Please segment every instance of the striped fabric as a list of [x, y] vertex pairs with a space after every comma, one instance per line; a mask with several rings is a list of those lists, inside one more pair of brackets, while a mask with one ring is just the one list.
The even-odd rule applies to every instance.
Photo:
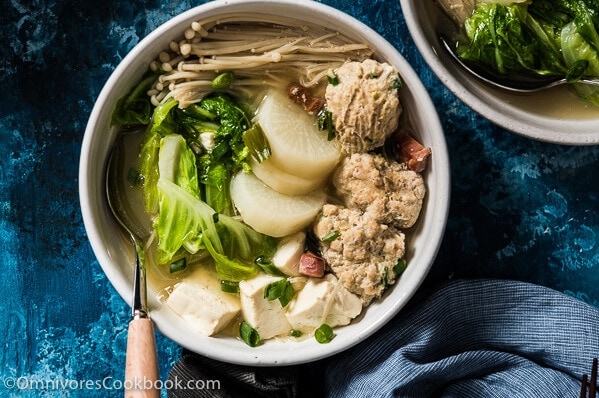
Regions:
[[544, 287], [520, 282], [499, 280], [460, 280], [450, 282], [421, 300], [417, 300], [374, 336], [345, 353], [332, 358], [327, 367], [325, 380], [326, 396], [333, 397], [512, 397], [579, 397], [581, 374], [589, 372], [593, 357], [599, 356], [599, 310], [576, 299]]

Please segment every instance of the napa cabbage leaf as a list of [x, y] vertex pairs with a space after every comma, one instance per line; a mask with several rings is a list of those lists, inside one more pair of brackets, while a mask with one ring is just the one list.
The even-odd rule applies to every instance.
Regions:
[[218, 213], [200, 198], [200, 194], [195, 155], [182, 135], [168, 134], [160, 139], [158, 155], [158, 166], [159, 176], [154, 187], [145, 187], [145, 190], [155, 190], [158, 199], [156, 216], [153, 225], [158, 238], [157, 256], [159, 264], [167, 264], [182, 247], [192, 254], [200, 250], [207, 250], [214, 260], [219, 278], [229, 281], [239, 281], [250, 278], [256, 274], [259, 269], [254, 260], [263, 255], [271, 256], [277, 244], [274, 239], [255, 231], [244, 223], [226, 215]]
[[[486, 67], [503, 74], [527, 72], [535, 74], [564, 77], [574, 84], [580, 77], [599, 78], [599, 0], [534, 0], [522, 3], [502, 4], [487, 1], [478, 3], [471, 17], [466, 20], [463, 27], [464, 38], [459, 40], [457, 50], [459, 56], [466, 61]], [[597, 104], [599, 96], [599, 88], [573, 84], [581, 96]]]

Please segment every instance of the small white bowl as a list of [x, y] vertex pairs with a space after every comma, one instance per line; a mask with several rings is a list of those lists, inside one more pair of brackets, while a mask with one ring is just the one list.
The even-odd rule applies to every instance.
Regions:
[[444, 24], [444, 16], [432, 0], [399, 0], [409, 30], [424, 59], [444, 85], [467, 105], [484, 117], [498, 125], [513, 132], [532, 139], [559, 144], [588, 145], [599, 143], [599, 107], [578, 98], [564, 86], [543, 92], [529, 95], [510, 93], [489, 86], [475, 79], [454, 63], [439, 41], [437, 29]]
[[424, 145], [432, 148], [433, 155], [425, 177], [428, 189], [422, 217], [410, 242], [411, 256], [407, 270], [382, 301], [372, 304], [359, 319], [347, 326], [336, 329], [336, 336], [329, 344], [319, 344], [312, 338], [299, 342], [271, 340], [255, 348], [249, 347], [239, 339], [226, 337], [207, 337], [190, 328], [183, 319], [161, 304], [153, 292], [148, 292], [151, 316], [159, 331], [182, 346], [208, 357], [232, 363], [261, 366], [272, 365], [288, 365], [312, 361], [332, 355], [350, 347], [370, 336], [399, 312], [418, 288], [430, 269], [442, 240], [448, 212], [450, 184], [448, 155], [442, 128], [433, 104], [416, 74], [394, 47], [371, 29], [355, 19], [337, 10], [313, 1], [274, 0], [237, 0], [233, 1], [214, 1], [185, 12], [171, 19], [142, 40], [122, 61], [108, 80], [100, 94], [90, 116], [81, 150], [79, 182], [81, 207], [86, 230], [94, 252], [105, 273], [120, 295], [128, 302], [132, 299], [132, 270], [130, 242], [123, 240], [117, 230], [104, 198], [104, 165], [110, 147], [115, 138], [115, 132], [109, 128], [110, 116], [116, 103], [141, 77], [157, 54], [172, 40], [181, 36], [190, 23], [201, 18], [234, 12], [241, 14], [263, 10], [264, 14], [294, 17], [335, 29], [350, 37], [368, 42], [378, 57], [394, 65], [400, 73], [405, 84], [401, 91], [402, 101], [409, 110], [420, 139]]

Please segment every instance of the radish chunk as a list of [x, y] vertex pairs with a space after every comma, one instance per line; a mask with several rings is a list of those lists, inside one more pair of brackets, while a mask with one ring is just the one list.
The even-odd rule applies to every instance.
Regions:
[[340, 159], [340, 152], [334, 140], [328, 140], [327, 132], [319, 130], [316, 116], [308, 114], [305, 110], [283, 94], [274, 90], [269, 90], [258, 107], [255, 120], [261, 127], [268, 140], [271, 150], [271, 161], [284, 171], [290, 174], [309, 180], [324, 179], [332, 170]]
[[257, 162], [250, 159], [250, 165], [252, 170], [256, 176], [267, 185], [278, 192], [287, 195], [300, 195], [307, 194], [325, 183], [325, 178], [307, 179], [290, 174], [281, 169], [269, 159], [262, 162]]
[[303, 230], [313, 221], [325, 202], [326, 196], [323, 191], [317, 190], [306, 195], [296, 196], [283, 195], [269, 187], [252, 174], [240, 171], [231, 180], [231, 197], [244, 222], [260, 233], [275, 237], [283, 237]]

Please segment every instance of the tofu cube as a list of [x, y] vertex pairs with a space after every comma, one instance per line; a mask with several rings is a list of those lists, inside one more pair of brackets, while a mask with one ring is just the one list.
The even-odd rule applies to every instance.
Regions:
[[239, 283], [241, 310], [243, 317], [259, 334], [261, 339], [265, 340], [280, 335], [289, 334], [291, 327], [285, 316], [285, 311], [279, 300], [273, 300], [271, 301], [264, 297], [264, 291], [267, 286], [272, 283], [284, 279], [282, 278], [260, 273], [257, 277]]
[[241, 308], [239, 299], [234, 295], [221, 291], [218, 279], [208, 272], [204, 272], [203, 278], [194, 278], [189, 280], [185, 280], [176, 285], [174, 289], [166, 301], [166, 305], [183, 318], [193, 327], [205, 335], [210, 336], [220, 331], [240, 313]]
[[340, 284], [334, 275], [329, 274], [322, 278], [309, 278], [303, 289], [298, 293], [296, 297], [289, 305], [286, 315], [288, 320], [294, 329], [306, 332], [311, 331], [325, 323], [332, 327], [340, 325], [346, 325], [362, 311], [362, 303], [359, 297], [351, 293]]
[[348, 324], [362, 312], [363, 304], [361, 298], [357, 295], [352, 293], [342, 284], [337, 282], [337, 278], [332, 275], [327, 275], [327, 278], [332, 277], [338, 285], [336, 288], [337, 292], [334, 297], [334, 299], [325, 321], [330, 326], [339, 326]]
[[298, 232], [282, 239], [279, 243], [273, 259], [273, 263], [276, 268], [284, 274], [290, 276], [299, 276], [299, 264], [301, 256], [304, 252], [306, 235], [304, 232]]

